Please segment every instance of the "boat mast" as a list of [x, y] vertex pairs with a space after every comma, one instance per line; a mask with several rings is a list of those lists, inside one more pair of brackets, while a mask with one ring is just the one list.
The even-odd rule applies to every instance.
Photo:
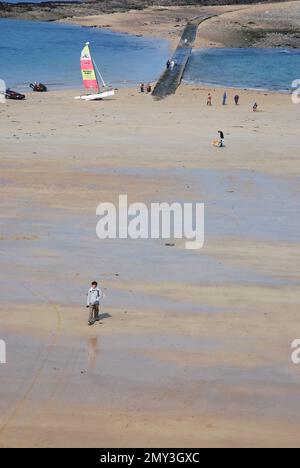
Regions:
[[105, 82], [102, 76], [102, 75], [99, 70], [96, 63], [95, 63], [93, 59], [92, 59], [94, 66], [101, 80], [104, 87], [107, 87]]
[[[89, 48], [91, 60], [93, 64], [94, 68], [98, 73], [104, 86], [106, 86], [102, 76], [98, 69], [98, 68], [94, 61], [92, 57], [91, 51], [90, 42], [86, 42], [86, 46], [90, 47]], [[100, 88], [98, 80], [97, 74], [94, 75], [96, 75], [96, 79], [98, 86], [98, 90], [100, 90]]]

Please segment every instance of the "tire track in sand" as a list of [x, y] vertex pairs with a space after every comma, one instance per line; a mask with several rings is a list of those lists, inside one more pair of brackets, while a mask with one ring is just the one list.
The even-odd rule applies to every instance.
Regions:
[[[33, 288], [24, 281], [20, 282], [20, 284], [25, 290], [30, 292], [33, 296], [42, 298], [55, 310], [56, 314], [56, 324], [55, 333], [52, 339], [46, 349], [40, 365], [34, 373], [33, 377], [27, 389], [23, 395], [19, 400], [4, 423], [0, 426], [0, 436], [2, 436], [12, 422], [22, 409], [30, 396], [34, 388], [38, 382], [48, 360], [50, 354], [54, 348], [57, 343], [62, 331], [60, 310], [58, 309], [61, 307], [54, 303], [46, 294], [39, 292], [35, 292]], [[9, 256], [11, 262], [17, 266], [18, 266], [17, 262], [15, 261], [15, 257]], [[14, 276], [8, 272], [5, 273], [15, 281], [15, 276]], [[6, 256], [8, 251], [5, 251]], [[5, 250], [0, 248], [3, 252]]]

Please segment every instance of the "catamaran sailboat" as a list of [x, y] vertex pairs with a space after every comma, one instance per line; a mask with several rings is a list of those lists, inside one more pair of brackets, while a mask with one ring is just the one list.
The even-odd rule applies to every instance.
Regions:
[[[81, 53], [81, 69], [84, 87], [88, 91], [92, 93], [90, 94], [75, 97], [75, 99], [80, 99], [88, 101], [101, 99], [112, 96], [115, 94], [114, 90], [110, 87], [107, 86], [97, 66], [93, 60], [91, 55], [89, 42], [87, 42]], [[101, 90], [99, 83], [97, 75], [98, 75], [102, 83], [103, 88]]]

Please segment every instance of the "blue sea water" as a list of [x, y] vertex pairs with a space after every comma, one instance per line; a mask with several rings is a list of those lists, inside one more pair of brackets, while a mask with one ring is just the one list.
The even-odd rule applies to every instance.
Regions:
[[[116, 33], [106, 29], [87, 28], [50, 22], [40, 22], [4, 19], [0, 19], [0, 78], [6, 80], [7, 86], [25, 90], [31, 81], [41, 81], [53, 87], [78, 87], [82, 86], [79, 64], [80, 51], [86, 41], [90, 41], [94, 58], [108, 84], [116, 86], [131, 86], [141, 82], [155, 81], [163, 70], [167, 59], [170, 55], [169, 45], [167, 41]], [[300, 50], [264, 49], [202, 49], [193, 51], [184, 78], [187, 82], [220, 86], [275, 90], [290, 90], [293, 80], [300, 79]]]
[[0, 78], [6, 80], [7, 86], [21, 89], [33, 81], [39, 81], [58, 87], [78, 87], [82, 86], [79, 60], [82, 47], [86, 41], [90, 41], [94, 59], [107, 82], [117, 86], [134, 84], [143, 81], [147, 82], [157, 79], [170, 53], [168, 41], [138, 37], [120, 33], [115, 33], [105, 29], [87, 28], [71, 25], [66, 25], [53, 22], [42, 22], [0, 19]]
[[185, 73], [185, 81], [192, 83], [212, 84], [217, 86], [238, 87], [242, 88], [276, 90], [290, 90], [293, 80], [300, 79], [300, 50], [266, 49], [203, 49], [193, 51], [192, 55]]

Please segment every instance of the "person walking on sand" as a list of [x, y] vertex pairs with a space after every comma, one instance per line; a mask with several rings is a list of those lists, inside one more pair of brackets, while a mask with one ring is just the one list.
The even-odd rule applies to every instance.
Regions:
[[253, 105], [253, 112], [256, 112], [258, 108], [258, 104], [255, 102]]
[[219, 130], [218, 132], [219, 134], [219, 138], [212, 141], [212, 146], [219, 148], [221, 148], [225, 147], [224, 139], [225, 141], [225, 139], [223, 131]]
[[219, 130], [218, 132], [220, 137], [219, 147], [224, 147], [225, 145], [224, 141], [225, 139], [223, 131]]
[[144, 83], [141, 83], [140, 88], [140, 92], [143, 93], [145, 92], [145, 87]]
[[226, 90], [223, 95], [222, 105], [225, 106], [226, 104], [227, 99], [227, 95]]
[[150, 83], [148, 83], [147, 86], [146, 91], [147, 89], [147, 94], [151, 94], [152, 90], [152, 87]]
[[88, 324], [90, 326], [95, 324], [95, 322], [99, 321], [99, 309], [100, 301], [103, 297], [103, 293], [99, 287], [98, 286], [98, 282], [94, 281], [91, 286], [87, 294], [87, 306], [86, 306], [90, 311]]
[[211, 93], [208, 93], [207, 102], [207, 106], [212, 106], [212, 98]]
[[234, 97], [235, 105], [237, 106], [239, 103], [239, 95], [236, 94]]

